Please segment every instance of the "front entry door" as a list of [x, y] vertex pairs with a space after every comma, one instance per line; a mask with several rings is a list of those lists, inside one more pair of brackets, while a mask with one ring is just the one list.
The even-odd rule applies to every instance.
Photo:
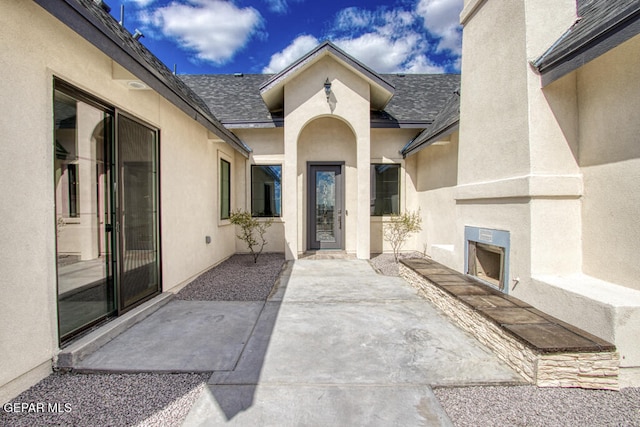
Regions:
[[342, 164], [309, 164], [308, 172], [309, 179], [308, 198], [309, 202], [308, 209], [308, 248], [314, 250], [321, 249], [343, 249], [344, 223], [343, 194], [343, 182]]

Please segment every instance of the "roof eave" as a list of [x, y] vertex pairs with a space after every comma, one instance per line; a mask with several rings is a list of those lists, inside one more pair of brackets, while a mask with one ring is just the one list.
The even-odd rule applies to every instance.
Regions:
[[539, 58], [531, 63], [532, 67], [541, 75], [543, 87], [580, 68], [587, 63], [616, 47], [640, 33], [640, 11], [639, 9], [622, 20], [587, 42], [559, 56], [548, 55], [549, 50]]
[[370, 122], [370, 127], [373, 129], [396, 128], [411, 129], [425, 129], [434, 122], [432, 121], [421, 121], [399, 120], [372, 119], [371, 119]]
[[246, 157], [248, 157], [251, 149], [207, 112], [190, 102], [182, 95], [164, 83], [162, 79], [154, 69], [147, 64], [139, 60], [128, 48], [117, 41], [107, 30], [102, 22], [98, 21], [90, 12], [76, 3], [65, 0], [33, 0], [40, 6], [116, 62], [189, 116], [226, 142]]
[[245, 121], [224, 121], [222, 122], [226, 128], [233, 129], [261, 129], [280, 128], [284, 127], [284, 119], [272, 119], [274, 120], [262, 121], [253, 121], [249, 120]]
[[400, 153], [405, 158], [414, 154], [438, 141], [440, 141], [444, 138], [449, 136], [459, 129], [459, 120], [456, 121], [430, 136], [425, 137], [421, 137], [424, 133], [419, 135], [407, 144], [407, 145]]

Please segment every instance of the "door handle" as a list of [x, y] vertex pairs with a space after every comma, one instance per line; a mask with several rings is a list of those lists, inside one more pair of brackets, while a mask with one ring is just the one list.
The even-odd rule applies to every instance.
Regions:
[[339, 228], [341, 231], [342, 227], [342, 214], [341, 210], [338, 210], [338, 222]]

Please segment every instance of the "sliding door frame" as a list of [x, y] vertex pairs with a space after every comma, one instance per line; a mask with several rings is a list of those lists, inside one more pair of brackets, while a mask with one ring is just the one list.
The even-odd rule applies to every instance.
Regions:
[[[161, 140], [160, 130], [155, 126], [137, 117], [109, 104], [94, 96], [54, 76], [52, 83], [53, 93], [57, 90], [81, 102], [85, 103], [110, 115], [111, 119], [109, 125], [110, 141], [105, 142], [105, 153], [107, 157], [104, 162], [105, 174], [108, 169], [108, 179], [104, 182], [109, 188], [104, 190], [108, 193], [108, 200], [109, 208], [105, 207], [105, 211], [111, 222], [107, 225], [109, 242], [111, 250], [111, 257], [107, 262], [110, 282], [113, 292], [113, 299], [114, 309], [104, 315], [85, 325], [62, 336], [60, 322], [58, 264], [56, 260], [56, 305], [58, 309], [57, 319], [59, 344], [63, 345], [95, 326], [115, 316], [119, 316], [153, 298], [162, 292], [162, 278], [161, 187], [160, 152]], [[156, 290], [125, 307], [122, 298], [123, 252], [122, 205], [123, 197], [121, 175], [120, 152], [121, 148], [118, 134], [120, 117], [124, 117], [152, 131], [155, 135], [153, 160], [155, 168], [154, 194], [155, 198], [155, 207], [154, 244], [156, 248], [155, 269], [155, 274], [157, 278]], [[56, 232], [55, 249], [56, 259], [58, 256], [58, 237]], [[55, 160], [55, 135], [53, 156]], [[57, 207], [54, 212], [55, 217], [57, 213]], [[57, 216], [53, 221], [57, 224]], [[54, 100], [52, 96], [52, 108]]]
[[[117, 266], [116, 279], [116, 303], [118, 316], [125, 313], [151, 299], [162, 292], [162, 260], [161, 229], [160, 164], [160, 130], [151, 124], [137, 117], [116, 108], [115, 113], [114, 139], [113, 150], [114, 168], [116, 172], [112, 175], [115, 181], [114, 190], [114, 199], [116, 203], [114, 209], [116, 225], [115, 229]], [[121, 116], [149, 129], [155, 133], [154, 161], [156, 169], [155, 190], [156, 207], [155, 230], [155, 244], [157, 248], [157, 289], [152, 293], [125, 307], [125, 302], [121, 286], [125, 263], [123, 258], [124, 252], [124, 229], [122, 224], [123, 218], [122, 208], [124, 195], [121, 174], [122, 166], [121, 161], [121, 146], [118, 133]]]

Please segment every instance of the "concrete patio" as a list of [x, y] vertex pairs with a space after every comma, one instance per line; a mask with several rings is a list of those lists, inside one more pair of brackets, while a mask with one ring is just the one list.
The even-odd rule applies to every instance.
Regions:
[[494, 384], [523, 384], [524, 380], [472, 337], [451, 324], [445, 317], [401, 278], [377, 275], [366, 260], [313, 260], [305, 259], [288, 264], [267, 302], [172, 301], [78, 363], [75, 370], [92, 372], [213, 372], [207, 386], [185, 420], [185, 425], [422, 425], [451, 425], [431, 390], [431, 386]]

